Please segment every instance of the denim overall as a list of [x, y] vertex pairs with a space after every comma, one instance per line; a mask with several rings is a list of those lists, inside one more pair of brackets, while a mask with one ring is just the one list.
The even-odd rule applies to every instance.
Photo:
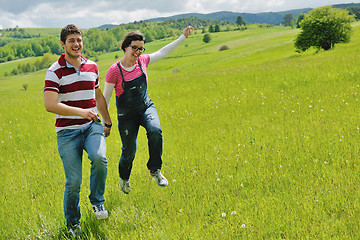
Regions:
[[124, 180], [128, 180], [130, 177], [133, 161], [135, 157], [137, 137], [140, 125], [146, 129], [148, 141], [149, 153], [149, 159], [147, 163], [148, 170], [155, 171], [162, 168], [162, 132], [158, 115], [155, 107], [152, 101], [148, 96], [146, 76], [139, 61], [138, 63], [143, 75], [127, 82], [124, 79], [124, 75], [119, 63], [117, 65], [120, 71], [122, 78], [122, 87], [124, 91], [121, 95], [116, 97], [116, 102], [118, 118], [118, 126], [123, 146], [122, 147], [122, 154], [119, 163], [119, 175]]

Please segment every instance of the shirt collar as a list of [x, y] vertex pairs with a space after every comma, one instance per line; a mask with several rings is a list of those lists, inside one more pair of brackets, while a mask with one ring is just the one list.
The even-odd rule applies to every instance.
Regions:
[[[65, 53], [63, 53], [60, 57], [58, 61], [61, 67], [73, 67], [72, 65], [65, 60]], [[81, 55], [81, 65], [86, 63], [89, 60], [86, 58]]]

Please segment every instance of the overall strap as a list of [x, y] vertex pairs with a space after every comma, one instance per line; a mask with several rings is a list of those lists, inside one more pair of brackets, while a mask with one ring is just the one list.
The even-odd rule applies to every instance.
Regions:
[[125, 81], [123, 73], [121, 68], [119, 62], [117, 62], [117, 65], [120, 71], [122, 77], [122, 81], [121, 85], [122, 83], [122, 87], [124, 90], [124, 81]]
[[139, 66], [143, 74], [145, 74], [140, 63], [140, 61], [138, 61]]

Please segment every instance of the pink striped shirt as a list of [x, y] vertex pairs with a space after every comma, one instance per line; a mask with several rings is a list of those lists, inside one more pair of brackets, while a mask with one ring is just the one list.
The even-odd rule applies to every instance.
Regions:
[[[122, 83], [122, 77], [119, 69], [117, 65], [117, 63], [114, 63], [109, 69], [109, 70], [106, 75], [106, 82], [115, 84], [115, 92], [116, 96], [120, 96], [123, 92]], [[126, 82], [130, 81], [142, 75], [142, 73], [139, 65], [137, 61], [135, 67], [132, 71], [126, 71], [126, 70], [122, 68], [122, 70]], [[139, 60], [142, 68], [142, 69], [146, 75], [146, 68], [148, 67], [150, 60], [150, 58], [148, 54], [144, 54], [139, 57], [138, 62]], [[117, 62], [120, 64], [120, 61]], [[147, 77], [147, 75], [146, 78], [148, 81]]]
[[[79, 71], [71, 65], [65, 60], [65, 54], [62, 54], [57, 62], [54, 63], [48, 70], [46, 74], [45, 81], [44, 91], [53, 91], [58, 93], [58, 101], [69, 106], [77, 107], [87, 109], [92, 109], [97, 112], [95, 93], [95, 89], [99, 87], [99, 72], [96, 63], [83, 57], [82, 58], [82, 62]], [[68, 116], [56, 115], [56, 121], [55, 128], [56, 132], [65, 129], [78, 129], [90, 123], [90, 120], [77, 116]]]

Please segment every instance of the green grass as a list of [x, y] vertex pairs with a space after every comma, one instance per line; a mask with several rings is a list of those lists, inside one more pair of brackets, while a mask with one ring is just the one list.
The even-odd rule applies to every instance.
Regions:
[[[132, 192], [126, 196], [119, 188], [117, 165], [121, 152], [121, 142], [115, 126], [106, 142], [109, 167], [105, 198], [105, 204], [110, 214], [109, 220], [99, 222], [94, 217], [88, 200], [90, 163], [85, 155], [83, 164], [84, 172], [81, 195], [82, 225], [85, 239], [339, 239], [358, 239], [360, 211], [359, 197], [359, 147], [358, 140], [360, 131], [359, 100], [359, 68], [360, 24], [356, 23], [351, 43], [337, 45], [334, 50], [296, 54], [292, 43], [299, 31], [279, 27], [250, 29], [242, 32], [213, 33], [213, 40], [208, 45], [202, 42], [202, 34], [192, 35], [168, 57], [153, 64], [148, 69], [150, 95], [157, 107], [164, 134], [164, 175], [169, 179], [169, 186], [160, 189], [149, 176], [146, 166], [148, 156], [146, 133], [141, 128], [138, 141], [138, 149], [131, 178]], [[45, 111], [41, 97], [45, 71], [20, 76], [0, 77], [0, 125], [1, 201], [0, 235], [5, 239], [66, 239], [66, 229], [63, 215], [62, 202], [65, 179], [61, 161], [58, 155], [54, 128], [55, 116]], [[114, 56], [121, 52], [101, 55], [98, 63], [103, 84], [107, 70], [115, 61]], [[147, 51], [152, 52], [174, 39], [167, 39], [146, 44]], [[110, 106], [111, 117], [116, 124], [116, 108], [113, 96]], [[231, 49], [219, 52], [221, 45], [228, 45]], [[23, 82], [30, 86], [27, 91], [22, 89]], [[0, 63], [0, 72], [4, 70], [6, 65]], [[172, 73], [177, 67], [181, 72]]]

